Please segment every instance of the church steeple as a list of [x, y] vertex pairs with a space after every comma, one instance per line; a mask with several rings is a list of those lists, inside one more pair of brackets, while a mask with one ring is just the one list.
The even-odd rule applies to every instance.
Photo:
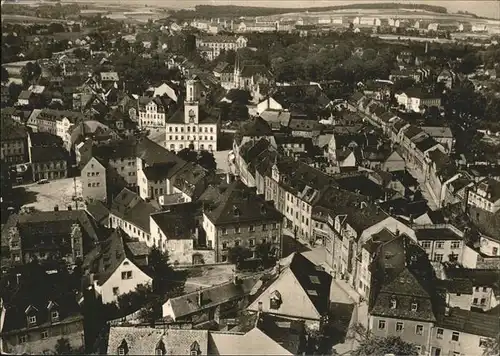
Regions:
[[240, 61], [238, 53], [236, 52], [235, 62], [234, 75], [234, 87], [238, 89], [239, 88], [240, 88], [241, 73], [240, 66]]

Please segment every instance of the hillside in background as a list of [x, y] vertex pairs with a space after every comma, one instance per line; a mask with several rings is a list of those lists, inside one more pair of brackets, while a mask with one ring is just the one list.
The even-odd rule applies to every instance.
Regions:
[[[194, 10], [184, 10], [175, 11], [173, 15], [178, 18], [202, 17], [204, 18], [223, 17], [258, 16], [268, 16], [288, 13], [297, 12], [298, 8], [279, 8], [238, 6], [230, 5], [225, 6], [203, 5], [197, 5]], [[367, 9], [379, 10], [396, 9], [420, 10], [442, 14], [446, 14], [447, 10], [445, 7], [422, 4], [383, 3], [366, 3], [364, 4], [357, 4], [341, 5], [322, 7], [317, 7], [301, 8], [300, 11], [319, 12], [339, 10], [360, 9], [366, 10]]]

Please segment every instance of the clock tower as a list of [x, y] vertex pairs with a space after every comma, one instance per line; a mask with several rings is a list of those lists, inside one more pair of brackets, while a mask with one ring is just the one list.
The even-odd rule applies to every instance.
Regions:
[[185, 124], [191, 124], [189, 123], [199, 124], [199, 84], [197, 78], [191, 79], [186, 82], [186, 98], [184, 104], [184, 108]]

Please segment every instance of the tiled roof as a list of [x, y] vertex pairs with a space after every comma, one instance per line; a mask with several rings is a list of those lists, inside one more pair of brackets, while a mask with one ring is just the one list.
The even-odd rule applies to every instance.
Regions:
[[415, 229], [415, 233], [417, 240], [421, 241], [428, 240], [457, 240], [461, 241], [464, 237], [458, 234], [450, 228], [442, 227], [444, 228], [419, 228]]
[[488, 287], [493, 289], [495, 294], [498, 295], [500, 292], [500, 271], [498, 270], [475, 269], [457, 268], [453, 267], [445, 268], [445, 272], [447, 279], [466, 279], [470, 281], [474, 287]]
[[459, 332], [464, 332], [470, 334], [493, 338], [497, 338], [500, 331], [500, 325], [498, 315], [493, 315], [456, 308], [450, 309], [449, 315], [443, 315], [439, 317], [436, 323], [436, 326]]
[[484, 191], [488, 194], [486, 198], [491, 202], [495, 202], [500, 199], [500, 181], [497, 180], [492, 178], [488, 178], [477, 185], [477, 189], [480, 190]]
[[97, 200], [92, 200], [86, 203], [86, 209], [90, 216], [98, 223], [103, 223], [103, 224], [108, 220], [109, 216], [109, 210], [101, 201]]
[[161, 209], [156, 201], [144, 202], [137, 194], [125, 188], [113, 199], [111, 207], [111, 213], [130, 223], [135, 225], [148, 233], [150, 228], [150, 223], [149, 218], [151, 214], [158, 212]]
[[3, 276], [0, 285], [0, 296], [3, 300], [4, 312], [2, 316], [2, 334], [11, 331], [22, 329], [26, 330], [27, 326], [26, 310], [30, 307], [35, 311], [36, 315], [37, 327], [50, 327], [51, 323], [49, 311], [48, 307], [50, 302], [59, 311], [59, 322], [61, 326], [69, 322], [83, 319], [73, 291], [68, 286], [71, 282], [66, 278], [67, 274], [61, 273], [57, 273], [47, 274], [44, 269], [38, 265], [27, 265], [20, 268], [15, 272], [20, 273], [19, 285], [16, 280], [16, 273]]
[[[381, 246], [374, 260], [372, 275], [374, 282], [372, 289], [373, 296], [370, 313], [373, 315], [405, 319], [435, 321], [435, 311], [433, 303], [433, 295], [429, 292], [433, 283], [433, 270], [429, 263], [426, 253], [406, 235], [402, 235]], [[417, 309], [412, 311], [411, 304], [417, 302]], [[391, 305], [395, 299], [396, 305]]]
[[260, 154], [264, 151], [268, 150], [270, 144], [268, 140], [264, 138], [262, 138], [256, 142], [250, 141], [246, 142], [239, 150], [240, 155], [247, 164], [251, 162]]
[[426, 137], [416, 143], [416, 148], [420, 150], [420, 152], [424, 153], [426, 151], [438, 145], [438, 143], [434, 138], [430, 137]]
[[243, 222], [250, 222], [254, 221], [263, 222], [276, 222], [281, 221], [282, 217], [281, 213], [275, 209], [272, 203], [267, 201], [261, 196], [256, 194], [255, 190], [247, 186], [238, 179], [231, 183], [216, 201], [210, 205], [205, 213], [212, 222], [216, 225]]
[[274, 93], [269, 96], [282, 105], [284, 109], [289, 109], [292, 104], [304, 104], [314, 110], [324, 109], [331, 101], [323, 92], [319, 86], [306, 84], [308, 85], [299, 85], [283, 86], [277, 87]]
[[10, 120], [4, 119], [6, 120], [2, 120], [2, 124], [0, 132], [1, 138], [0, 136], [1, 141], [14, 140], [22, 139], [26, 139], [28, 134], [26, 128], [22, 125], [17, 123]]
[[193, 239], [194, 231], [196, 227], [195, 216], [188, 214], [179, 214], [174, 212], [166, 211], [157, 213], [151, 215], [151, 217], [155, 222], [168, 240], [172, 240], [176, 239], [180, 240], [183, 239], [188, 240]]
[[[219, 118], [212, 113], [205, 110], [200, 107], [199, 110], [198, 117], [199, 123], [204, 124], [217, 123]], [[185, 108], [181, 107], [172, 115], [168, 118], [166, 120], [167, 123], [172, 124], [180, 124], [184, 123], [185, 117], [184, 113], [184, 109]]]
[[[212, 308], [225, 303], [242, 298], [248, 295], [257, 282], [260, 278], [260, 276], [254, 276], [241, 279], [236, 284], [232, 281], [222, 284], [179, 296], [168, 300], [171, 306], [173, 312], [176, 319], [188, 316], [208, 308]], [[199, 294], [201, 291], [201, 306], [199, 303]]]
[[139, 142], [137, 146], [136, 154], [138, 158], [142, 159], [148, 165], [152, 165], [160, 163], [167, 163], [174, 162], [179, 169], [186, 162], [170, 151], [152, 141], [147, 138], [142, 138]]
[[446, 126], [422, 126], [421, 129], [427, 133], [429, 135], [433, 137], [446, 138], [453, 138], [453, 135], [450, 128]]
[[[316, 309], [320, 315], [325, 315], [329, 308], [330, 290], [332, 279], [331, 275], [324, 271], [318, 269], [316, 265], [300, 253], [293, 253], [288, 267], [291, 271], [300, 285], [307, 294]], [[310, 276], [316, 276], [320, 282], [319, 284], [313, 282]], [[309, 290], [313, 290], [317, 293], [308, 293]]]
[[273, 340], [258, 328], [254, 328], [245, 334], [228, 333], [218, 332], [211, 332], [209, 338], [210, 336], [211, 343], [220, 355], [235, 355], [239, 356], [254, 355], [294, 355], [294, 353], [288, 351], [282, 346]]
[[405, 129], [403, 135], [409, 139], [411, 139], [424, 131], [419, 128], [419, 127], [412, 125], [411, 125]]
[[35, 248], [41, 245], [49, 246], [53, 244], [57, 244], [59, 239], [69, 237], [72, 230], [72, 224], [78, 223], [82, 229], [84, 236], [83, 243], [84, 251], [92, 247], [99, 239], [98, 232], [86, 212], [82, 210], [61, 210], [57, 211], [38, 211], [27, 214], [11, 215], [2, 230], [2, 246], [8, 245], [8, 231], [10, 227], [18, 226], [23, 244], [23, 248]]
[[191, 350], [194, 348], [198, 355], [207, 355], [208, 343], [208, 330], [164, 329], [125, 327], [118, 327], [114, 326], [110, 328], [108, 342], [107, 354], [110, 355], [118, 354], [118, 347], [126, 345], [127, 355], [152, 355], [156, 354], [156, 348], [164, 349], [164, 355], [187, 355], [191, 354]]
[[178, 189], [192, 198], [198, 198], [198, 196], [193, 196], [193, 194], [201, 194], [197, 190], [208, 176], [208, 171], [199, 165], [193, 162], [189, 162], [181, 168], [175, 173], [175, 177], [174, 186]]
[[314, 120], [304, 119], [293, 118], [293, 116], [290, 120], [289, 124], [289, 128], [296, 131], [315, 131], [315, 130], [319, 131], [324, 126]]
[[472, 281], [468, 279], [462, 278], [452, 278], [454, 279], [441, 280], [438, 285], [446, 290], [447, 293], [457, 293], [469, 295], [472, 295], [474, 286]]
[[241, 77], [244, 78], [248, 78], [257, 75], [269, 76], [270, 74], [269, 70], [263, 65], [244, 65], [241, 71]]
[[45, 109], [41, 109], [43, 110], [38, 114], [37, 119], [40, 120], [47, 120], [52, 121], [61, 120], [66, 117], [71, 123], [76, 123], [84, 120], [85, 118], [83, 114], [79, 112], [66, 110]]
[[238, 137], [248, 136], [255, 137], [272, 136], [273, 134], [271, 128], [267, 122], [261, 118], [259, 117], [244, 122], [241, 126], [238, 132]]
[[469, 215], [472, 222], [478, 229], [481, 233], [500, 242], [500, 210], [495, 213], [489, 212], [477, 207], [469, 206]]

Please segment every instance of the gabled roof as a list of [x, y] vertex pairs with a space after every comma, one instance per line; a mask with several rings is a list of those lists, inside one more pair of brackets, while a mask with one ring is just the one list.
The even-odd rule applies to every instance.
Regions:
[[[167, 303], [169, 303], [173, 312], [175, 319], [183, 318], [201, 311], [208, 308], [212, 308], [225, 303], [242, 298], [248, 295], [257, 282], [260, 278], [260, 276], [253, 276], [241, 279], [235, 283], [232, 281], [190, 293], [188, 293], [178, 297], [168, 299]], [[201, 306], [199, 303], [200, 292], [201, 294]]]
[[109, 355], [118, 354], [118, 349], [121, 345], [126, 347], [128, 351], [126, 355], [156, 355], [155, 349], [162, 344], [165, 350], [165, 355], [190, 355], [192, 349], [197, 347], [198, 355], [208, 355], [208, 330], [166, 329], [160, 329], [145, 327], [138, 328], [136, 327], [122, 327], [112, 326], [109, 332], [107, 354]]
[[415, 233], [417, 240], [421, 241], [426, 240], [457, 240], [461, 241], [464, 236], [458, 233], [450, 227], [443, 227], [441, 228], [416, 228]]
[[144, 138], [139, 141], [136, 149], [136, 153], [137, 157], [143, 160], [147, 165], [151, 166], [155, 164], [164, 163], [174, 163], [176, 167], [181, 168], [186, 162], [172, 152], [163, 147], [147, 138]]
[[459, 308], [450, 309], [449, 315], [443, 315], [439, 317], [436, 323], [436, 326], [455, 331], [492, 338], [497, 338], [500, 331], [500, 325], [498, 315], [492, 315], [484, 313], [467, 310], [463, 310]]
[[428, 150], [434, 147], [439, 144], [434, 138], [428, 136], [424, 138], [416, 143], [416, 148], [420, 150], [420, 152], [424, 153]]
[[135, 193], [125, 188], [113, 199], [111, 206], [111, 213], [130, 223], [135, 225], [148, 233], [150, 228], [150, 215], [159, 211], [160, 211], [160, 207], [157, 202], [153, 200], [149, 202], [143, 200]]
[[167, 240], [189, 240], [193, 239], [194, 231], [196, 227], [195, 216], [188, 214], [180, 214], [176, 212], [165, 211], [157, 213], [151, 215], [151, 219], [156, 223], [158, 227], [163, 233], [166, 237]]
[[207, 216], [215, 225], [232, 224], [247, 222], [267, 222], [274, 223], [282, 220], [282, 214], [276, 210], [272, 202], [267, 201], [261, 196], [256, 194], [255, 190], [246, 186], [241, 180], [237, 179], [229, 185], [221, 195], [215, 202], [211, 203], [205, 212]]
[[252, 77], [256, 75], [265, 76], [269, 76], [270, 74], [269, 70], [263, 65], [244, 65], [241, 71], [241, 77], [244, 78], [248, 78]]
[[259, 117], [250, 120], [242, 124], [238, 132], [238, 137], [248, 136], [255, 137], [272, 136], [273, 134], [271, 128], [267, 122], [263, 119]]

